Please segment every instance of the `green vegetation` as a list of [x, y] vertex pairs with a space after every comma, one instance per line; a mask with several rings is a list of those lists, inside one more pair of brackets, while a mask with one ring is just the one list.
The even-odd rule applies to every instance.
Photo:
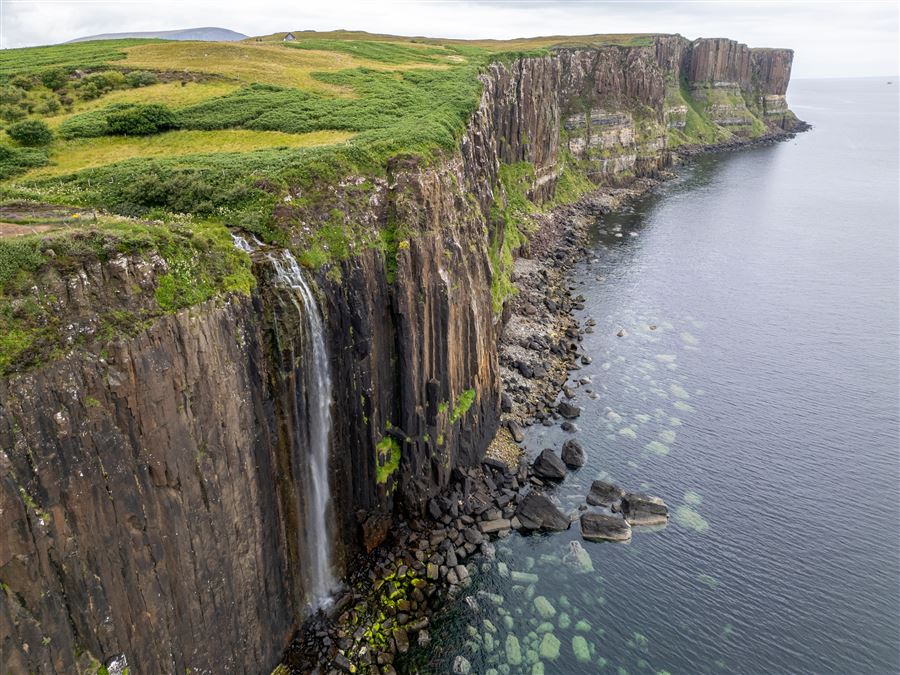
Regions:
[[285, 43], [288, 47], [307, 50], [323, 50], [345, 54], [369, 61], [392, 64], [421, 63], [446, 63], [448, 57], [452, 58], [456, 56], [456, 51], [447, 49], [443, 47], [418, 45], [413, 43], [405, 43], [365, 40], [353, 40], [318, 38], [314, 38]]
[[704, 107], [695, 99], [686, 82], [682, 81], [678, 89], [669, 91], [667, 99], [667, 105], [686, 105], [687, 111], [684, 128], [680, 130], [674, 129], [669, 129], [669, 147], [676, 148], [682, 145], [690, 145], [716, 143], [729, 137], [730, 133], [712, 123], [707, 117]]
[[[249, 293], [255, 285], [248, 256], [234, 247], [228, 230], [220, 224], [205, 222], [170, 223], [157, 225], [119, 219], [105, 221], [75, 229], [0, 239], [0, 373], [7, 374], [62, 353], [64, 342], [61, 338], [70, 320], [60, 309], [60, 301], [51, 291], [44, 278], [73, 272], [96, 260], [104, 261], [120, 254], [160, 254], [169, 270], [159, 278], [155, 296], [156, 304], [139, 315], [118, 311], [114, 298], [98, 312], [101, 329], [100, 340], [139, 330], [152, 318], [227, 293]], [[79, 339], [93, 339], [89, 334]]]
[[491, 298], [494, 312], [499, 314], [508, 298], [515, 294], [516, 289], [511, 280], [514, 252], [527, 241], [528, 215], [536, 209], [526, 194], [534, 180], [534, 168], [529, 162], [500, 165], [499, 179], [503, 197], [492, 204], [491, 218], [494, 234], [491, 239], [489, 249], [489, 257], [492, 273]]
[[473, 403], [475, 399], [476, 393], [474, 388], [470, 388], [460, 394], [450, 416], [450, 423], [454, 424], [466, 414]]
[[376, 482], [383, 486], [387, 481], [396, 471], [399, 467], [401, 456], [401, 449], [397, 440], [390, 436], [384, 436], [375, 447], [376, 451]]
[[53, 135], [50, 129], [46, 123], [40, 120], [32, 119], [13, 124], [6, 129], [6, 132], [12, 140], [21, 145], [31, 147], [49, 145], [53, 139]]
[[86, 69], [98, 67], [126, 58], [125, 49], [141, 44], [159, 41], [138, 39], [122, 39], [63, 44], [51, 46], [0, 50], [0, 77], [23, 73], [41, 73], [53, 69], [71, 72], [77, 69]]
[[26, 172], [31, 169], [44, 166], [49, 163], [49, 159], [46, 150], [27, 148], [18, 149], [0, 145], [0, 180], [6, 179]]
[[106, 120], [107, 132], [111, 135], [151, 135], [172, 129], [175, 125], [175, 118], [172, 112], [164, 106], [156, 104], [136, 105], [107, 115]]

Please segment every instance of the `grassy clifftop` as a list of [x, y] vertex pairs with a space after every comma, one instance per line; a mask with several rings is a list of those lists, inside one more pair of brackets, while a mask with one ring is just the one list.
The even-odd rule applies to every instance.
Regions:
[[[133, 216], [157, 210], [224, 216], [245, 227], [258, 221], [272, 195], [253, 186], [257, 181], [302, 183], [327, 165], [331, 174], [352, 170], [381, 171], [387, 157], [408, 152], [425, 157], [444, 150], [453, 150], [478, 100], [480, 85], [475, 76], [483, 65], [508, 53], [540, 53], [552, 46], [649, 44], [651, 37], [639, 35], [535, 38], [527, 40], [474, 42], [394, 37], [340, 31], [331, 33], [297, 32], [293, 41], [283, 41], [283, 34], [228, 43], [121, 40], [72, 44], [0, 52], [0, 126], [9, 126], [24, 117], [42, 119], [55, 134], [48, 147], [25, 149], [0, 134], [0, 173], [7, 195], [100, 207]], [[195, 197], [166, 198], [167, 188], [175, 177], [194, 186]], [[164, 189], [147, 191], [145, 181]]]
[[[141, 309], [140, 321], [230, 292], [248, 292], [254, 286], [247, 256], [230, 246], [229, 227], [251, 231], [269, 243], [286, 244], [289, 236], [273, 220], [277, 205], [289, 199], [296, 208], [315, 204], [323, 189], [350, 175], [384, 176], [390, 157], [413, 156], [425, 164], [455, 151], [483, 91], [477, 75], [490, 63], [546, 53], [554, 47], [652, 46], [654, 35], [600, 35], [497, 41], [465, 41], [399, 37], [340, 31], [328, 33], [295, 32], [291, 41], [283, 33], [235, 42], [187, 42], [135, 39], [100, 41], [0, 51], [0, 373], [31, 363], [58, 337], [59, 299], [49, 289], [61, 272], [126, 254], [156, 255], [168, 264], [152, 301]], [[684, 122], [670, 133], [669, 143], [712, 142], [729, 133], [707, 119], [714, 105], [699, 107], [674, 86], [672, 105]], [[307, 241], [309, 251], [297, 251], [302, 262], [314, 266], [333, 259], [353, 234], [338, 213]], [[493, 242], [491, 262], [501, 273], [511, 254], [513, 228], [507, 227], [504, 242]], [[590, 183], [561, 175], [561, 187]], [[397, 246], [390, 231], [374, 245]], [[511, 185], [502, 185], [504, 194], [516, 194]], [[494, 295], [505, 295], [501, 283]]]

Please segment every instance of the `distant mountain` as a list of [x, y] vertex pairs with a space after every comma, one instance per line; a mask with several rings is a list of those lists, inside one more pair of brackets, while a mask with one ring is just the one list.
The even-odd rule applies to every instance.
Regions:
[[107, 33], [83, 37], [72, 40], [68, 42], [81, 42], [95, 40], [102, 40], [132, 38], [154, 38], [185, 41], [189, 40], [206, 41], [236, 41], [244, 39], [249, 36], [231, 30], [217, 27], [199, 27], [193, 28], [165, 31], [128, 32], [116, 33]]

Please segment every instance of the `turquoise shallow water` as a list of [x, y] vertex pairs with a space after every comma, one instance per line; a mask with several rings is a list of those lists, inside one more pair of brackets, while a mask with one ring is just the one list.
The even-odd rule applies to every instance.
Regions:
[[[583, 344], [593, 363], [574, 374], [593, 380], [577, 392], [583, 411], [576, 436], [585, 447], [589, 462], [555, 490], [564, 506], [581, 505], [591, 480], [602, 477], [664, 497], [675, 514], [666, 529], [636, 529], [630, 544], [584, 544], [594, 570], [585, 572], [565, 559], [570, 541], [581, 541], [577, 523], [569, 532], [549, 536], [513, 537], [498, 543], [498, 557], [509, 569], [538, 576], [511, 578], [493, 564], [477, 575], [469, 593], [477, 606], [460, 600], [435, 617], [433, 646], [417, 658], [423, 671], [448, 672], [456, 655], [465, 655], [474, 672], [531, 672], [536, 659], [546, 673], [891, 673], [900, 671], [900, 533], [898, 452], [898, 87], [881, 80], [813, 80], [792, 83], [789, 98], [796, 113], [816, 126], [812, 132], [775, 146], [704, 158], [625, 212], [603, 218], [594, 232], [592, 259], [579, 266], [574, 283], [589, 300], [579, 318], [598, 322]], [[525, 443], [531, 455], [571, 437], [556, 428], [531, 428]], [[511, 665], [507, 647], [512, 635], [522, 652], [522, 665]], [[555, 611], [543, 618], [533, 600], [543, 595]]]

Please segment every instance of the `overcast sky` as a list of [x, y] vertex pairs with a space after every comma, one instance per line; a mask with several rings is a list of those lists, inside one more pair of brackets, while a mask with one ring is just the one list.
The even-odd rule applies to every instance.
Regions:
[[680, 33], [688, 38], [725, 36], [759, 47], [789, 47], [795, 49], [794, 78], [898, 74], [898, 4], [896, 0], [730, 2], [723, 0], [672, 2], [645, 0], [598, 1], [592, 0], [453, 0], [236, 0], [195, 1], [175, 0], [0, 0], [0, 47], [9, 48], [61, 42], [81, 36], [109, 32], [160, 30], [215, 25], [251, 35], [306, 29], [320, 30], [351, 29], [385, 33], [463, 38], [507, 38], [537, 35], [636, 32]]

